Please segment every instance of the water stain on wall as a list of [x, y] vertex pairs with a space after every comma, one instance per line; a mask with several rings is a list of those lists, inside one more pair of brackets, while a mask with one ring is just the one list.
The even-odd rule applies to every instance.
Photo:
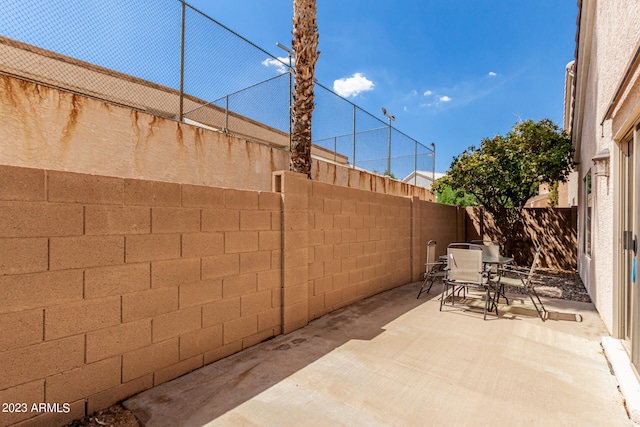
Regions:
[[[73, 134], [77, 127], [81, 113], [83, 101], [87, 99], [74, 94], [70, 94], [70, 103], [69, 110], [66, 122], [62, 130], [59, 143], [60, 145], [60, 149], [59, 160], [62, 165], [65, 162]], [[59, 99], [62, 101], [62, 95]]]

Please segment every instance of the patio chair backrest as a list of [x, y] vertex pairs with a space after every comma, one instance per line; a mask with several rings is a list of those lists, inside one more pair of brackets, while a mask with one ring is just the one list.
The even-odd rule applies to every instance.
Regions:
[[426, 260], [427, 264], [433, 264], [435, 263], [436, 251], [436, 246], [437, 244], [435, 240], [429, 240], [426, 247]]
[[541, 251], [541, 246], [538, 246], [534, 255], [534, 258], [529, 271], [525, 280], [525, 287], [528, 287], [532, 285], [533, 284], [531, 284], [534, 272], [537, 265], [538, 264]]
[[448, 280], [462, 283], [482, 285], [483, 281], [482, 266], [482, 248], [477, 245], [465, 244], [465, 246], [458, 244], [452, 244], [447, 248], [448, 266]]

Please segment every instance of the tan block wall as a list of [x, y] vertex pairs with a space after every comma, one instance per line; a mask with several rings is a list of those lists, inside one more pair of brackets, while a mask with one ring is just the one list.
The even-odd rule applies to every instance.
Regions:
[[22, 421], [60, 425], [190, 371], [279, 334], [291, 332], [327, 312], [421, 277], [426, 241], [434, 237], [444, 244], [460, 236], [459, 209], [407, 197], [400, 197], [312, 181], [299, 174], [279, 171], [273, 182], [277, 192], [260, 192], [138, 180], [6, 166], [0, 166], [0, 327], [4, 332], [0, 338], [0, 395], [4, 402], [69, 403], [71, 410], [68, 414], [0, 414], [0, 427]]
[[[137, 180], [5, 166], [0, 166], [0, 331], [0, 395], [2, 402], [26, 402], [30, 410], [21, 414], [0, 414], [1, 427], [27, 419], [32, 426], [50, 422], [56, 426], [85, 415], [85, 410], [94, 411], [280, 333], [281, 219], [281, 198], [279, 194]], [[30, 412], [32, 403], [69, 403], [72, 410], [67, 414], [41, 414]]]

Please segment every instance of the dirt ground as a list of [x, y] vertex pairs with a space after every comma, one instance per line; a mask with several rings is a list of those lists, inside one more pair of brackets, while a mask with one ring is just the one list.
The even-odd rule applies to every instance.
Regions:
[[[536, 290], [540, 296], [546, 297], [563, 299], [582, 302], [592, 302], [577, 272], [573, 271], [561, 271], [545, 269], [538, 269], [534, 278], [536, 286]], [[127, 410], [119, 404], [69, 423], [66, 427], [100, 427], [104, 426], [115, 427], [141, 427], [141, 425], [131, 411]], [[507, 289], [508, 292], [519, 292], [518, 288]]]

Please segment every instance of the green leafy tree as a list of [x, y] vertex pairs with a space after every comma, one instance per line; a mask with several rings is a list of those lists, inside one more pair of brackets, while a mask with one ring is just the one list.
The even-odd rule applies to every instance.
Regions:
[[529, 120], [517, 123], [506, 135], [483, 139], [479, 148], [472, 146], [454, 159], [446, 175], [434, 182], [433, 189], [438, 192], [442, 192], [448, 187], [461, 190], [474, 196], [478, 203], [493, 216], [496, 226], [503, 232], [505, 252], [511, 254], [518, 221], [528, 199], [537, 194], [540, 183], [566, 182], [570, 171], [574, 165], [572, 160], [574, 151], [569, 135], [547, 118], [536, 122]]
[[458, 189], [455, 190], [448, 186], [441, 189], [437, 194], [437, 203], [461, 206], [461, 207], [465, 207], [477, 205], [477, 201], [474, 196], [465, 192], [464, 190]]

